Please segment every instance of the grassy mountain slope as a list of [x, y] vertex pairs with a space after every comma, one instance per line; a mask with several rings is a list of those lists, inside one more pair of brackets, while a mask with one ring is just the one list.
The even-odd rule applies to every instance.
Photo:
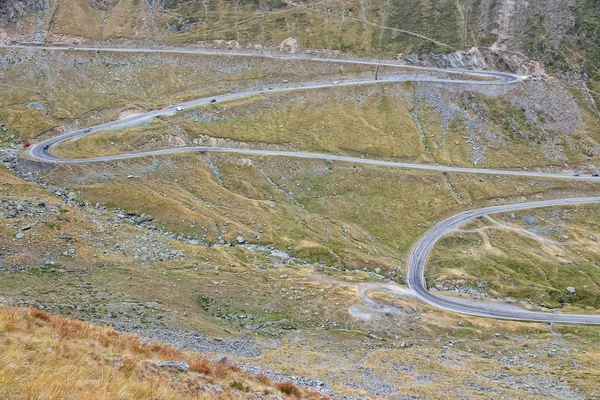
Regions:
[[[170, 399], [243, 399], [254, 391], [262, 398], [306, 398], [318, 399], [322, 397], [299, 389], [290, 383], [272, 383], [264, 376], [258, 377], [242, 372], [239, 367], [227, 362], [212, 362], [200, 357], [197, 353], [183, 351], [167, 345], [132, 335], [119, 333], [110, 328], [91, 325], [76, 320], [53, 316], [38, 310], [8, 307], [0, 307], [0, 396], [7, 398], [81, 399], [85, 398]], [[188, 362], [189, 371], [182, 371], [177, 368], [157, 366], [158, 361]]]
[[306, 2], [254, 0], [156, 1], [123, 0], [117, 1], [53, 0], [45, 2], [30, 2], [29, 6], [16, 6], [17, 2], [7, 2], [1, 11], [6, 17], [0, 20], [0, 39], [56, 41], [61, 42], [105, 42], [170, 45], [199, 43], [222, 47], [241, 47], [290, 51], [332, 51], [362, 56], [393, 57], [400, 55], [436, 53], [444, 54], [476, 47], [483, 50], [493, 48], [499, 55], [486, 54], [487, 61], [500, 57], [493, 64], [496, 68], [510, 64], [510, 60], [516, 53], [538, 61], [549, 71], [589, 82], [589, 95], [598, 100], [599, 86], [600, 50], [599, 45], [600, 11], [594, 0], [538, 0], [523, 2], [508, 0], [491, 1], [469, 0], [448, 1], [386, 0], [363, 1], [357, 0], [331, 0]]

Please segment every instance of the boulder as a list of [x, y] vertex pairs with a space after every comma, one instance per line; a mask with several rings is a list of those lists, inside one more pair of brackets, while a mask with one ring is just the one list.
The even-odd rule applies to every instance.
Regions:
[[171, 368], [179, 370], [183, 372], [188, 372], [190, 368], [188, 363], [185, 361], [157, 361], [156, 365], [159, 367]]
[[535, 225], [539, 224], [539, 220], [534, 216], [529, 214], [523, 217], [523, 220], [526, 224], [531, 225]]
[[151, 216], [146, 214], [142, 214], [140, 217], [136, 218], [136, 222], [139, 224], [153, 221], [154, 218]]

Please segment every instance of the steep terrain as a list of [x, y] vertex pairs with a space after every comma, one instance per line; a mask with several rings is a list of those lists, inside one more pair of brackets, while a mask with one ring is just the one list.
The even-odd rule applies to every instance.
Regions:
[[[295, 52], [337, 52], [363, 56], [406, 57], [413, 62], [422, 62], [428, 59], [413, 56], [419, 55], [456, 53], [449, 57], [436, 58], [427, 62], [449, 64], [485, 65], [513, 69], [521, 67], [530, 59], [538, 62], [549, 71], [562, 74], [571, 79], [590, 83], [590, 94], [597, 99], [599, 90], [600, 48], [599, 44], [600, 11], [594, 0], [534, 0], [525, 2], [512, 0], [490, 1], [471, 0], [443, 1], [335, 0], [298, 2], [274, 0], [136, 1], [58, 0], [52, 1], [5, 2], [0, 10], [0, 39], [60, 42], [87, 42], [106, 41], [135, 44], [198, 44], [235, 48], [273, 49]], [[472, 47], [480, 51], [468, 52]]]
[[[257, 398], [276, 396], [355, 398], [484, 398], [547, 398], [578, 399], [598, 397], [599, 328], [490, 320], [440, 310], [414, 300], [404, 284], [407, 256], [415, 241], [437, 222], [465, 210], [490, 205], [581, 196], [598, 196], [600, 180], [591, 179], [600, 162], [600, 120], [598, 112], [599, 8], [594, 0], [429, 0], [331, 0], [298, 2], [274, 0], [52, 0], [0, 3], [0, 41], [64, 43], [64, 50], [0, 47], [0, 297], [1, 305], [39, 309], [0, 308], [1, 380], [7, 376], [5, 397], [26, 392], [31, 397], [61, 398], [60, 388], [47, 382], [67, 383], [44, 367], [55, 362], [64, 367], [72, 390], [90, 390], [131, 397], [177, 398], [211, 396]], [[560, 312], [597, 313], [600, 297], [597, 234], [600, 216], [595, 206], [495, 215], [468, 224], [436, 245], [426, 277], [430, 288], [465, 301], [492, 300], [501, 306]], [[239, 91], [263, 87], [265, 94], [174, 112], [125, 129], [96, 133], [51, 149], [58, 155], [81, 158], [196, 145], [311, 152], [438, 165], [582, 174], [589, 180], [569, 180], [402, 169], [327, 160], [195, 152], [95, 163], [51, 165], [28, 161], [23, 147], [60, 134], [194, 99]], [[344, 86], [345, 80], [381, 77], [474, 79], [466, 74], [315, 60], [156, 52], [152, 46], [196, 47], [350, 57], [391, 58], [409, 64], [513, 71], [529, 78], [515, 85], [482, 86], [476, 83], [402, 82]], [[198, 361], [200, 371], [185, 373], [157, 367], [154, 359]], [[329, 88], [274, 93], [269, 88], [303, 83], [328, 82]], [[147, 52], [69, 49], [69, 45], [145, 47]], [[105, 325], [146, 338], [142, 339], [44, 313]], [[227, 356], [245, 372], [203, 360]], [[187, 353], [153, 341], [163, 342], [201, 354]], [[294, 385], [320, 393], [298, 392]], [[19, 377], [43, 376], [38, 382]]]
[[1, 338], [0, 395], [9, 398], [20, 398], [19, 393], [30, 398], [60, 399], [71, 398], [188, 399], [245, 399], [250, 395], [266, 399], [296, 398], [319, 399], [323, 397], [300, 389], [288, 382], [273, 382], [265, 375], [255, 376], [244, 372], [237, 366], [224, 359], [215, 362], [200, 358], [198, 354], [182, 351], [170, 346], [131, 335], [119, 333], [109, 328], [96, 326], [70, 319], [52, 316], [38, 310], [0, 307], [0, 328]]

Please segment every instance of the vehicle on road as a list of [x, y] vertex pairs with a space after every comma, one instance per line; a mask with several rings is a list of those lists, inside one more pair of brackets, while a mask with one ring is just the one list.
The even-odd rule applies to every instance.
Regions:
[[599, 173], [594, 173], [593, 172], [592, 177], [599, 177], [600, 175]]
[[75, 48], [71, 46], [67, 48], [70, 50], [73, 50]]
[[176, 111], [182, 111], [182, 107], [176, 107]]
[[212, 99], [211, 98], [210, 103], [215, 103], [216, 101], [216, 99]]
[[158, 107], [157, 110], [163, 110], [163, 107]]
[[581, 175], [578, 173], [573, 174], [574, 177], [578, 177]]
[[86, 128], [84, 131], [84, 133], [88, 133], [92, 131], [92, 128]]
[[48, 150], [50, 146], [48, 145], [44, 145], [43, 148], [43, 150]]
[[30, 147], [31, 145], [31, 143], [29, 142], [25, 142], [27, 143], [24, 143], [23, 147], [26, 148]]

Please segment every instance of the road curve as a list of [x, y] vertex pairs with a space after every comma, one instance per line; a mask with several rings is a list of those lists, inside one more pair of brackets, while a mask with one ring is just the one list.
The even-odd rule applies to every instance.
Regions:
[[[170, 106], [162, 110], [157, 110], [63, 134], [36, 144], [29, 148], [29, 155], [36, 160], [57, 163], [83, 163], [119, 160], [158, 155], [191, 152], [214, 152], [269, 156], [279, 156], [336, 161], [403, 168], [449, 172], [518, 176], [534, 178], [556, 178], [578, 180], [587, 180], [596, 178], [569, 174], [528, 171], [485, 169], [399, 162], [304, 152], [277, 151], [216, 147], [184, 147], [81, 159], [60, 157], [51, 153], [51, 148], [65, 141], [79, 138], [97, 132], [122, 128], [146, 121], [161, 115], [172, 115], [179, 108], [183, 110], [209, 104], [215, 101], [233, 100], [265, 93], [271, 93], [352, 85], [407, 81], [452, 83], [456, 84], [503, 85], [521, 82], [524, 77], [513, 74], [483, 71], [443, 70], [433, 68], [411, 67], [420, 70], [457, 73], [477, 77], [495, 78], [487, 81], [457, 80], [440, 78], [387, 77], [379, 80], [349, 80], [338, 83], [297, 84], [278, 87], [253, 89], [190, 101]], [[449, 298], [435, 295], [427, 290], [424, 275], [425, 268], [429, 254], [437, 241], [472, 218], [492, 213], [551, 206], [578, 204], [600, 203], [600, 197], [550, 200], [546, 201], [490, 207], [464, 212], [444, 220], [423, 236], [414, 247], [410, 255], [407, 272], [407, 284], [417, 298], [433, 306], [447, 310], [477, 316], [527, 321], [596, 324], [600, 324], [600, 315], [585, 315], [546, 313], [523, 310], [505, 310], [479, 303], [465, 304], [453, 301]], [[250, 53], [211, 51], [196, 49], [135, 49], [96, 47], [86, 47], [68, 48], [62, 45], [35, 45], [19, 44], [6, 47], [60, 50], [77, 50], [82, 51], [101, 50], [131, 52], [160, 52], [270, 57], [281, 59], [291, 59], [308, 58], [295, 55], [269, 55]], [[311, 61], [340, 62], [407, 67], [396, 63], [364, 60], [344, 60], [310, 57]]]
[[426, 67], [404, 64], [399, 61], [375, 59], [340, 57], [326, 57], [300, 53], [289, 53], [249, 50], [229, 50], [187, 47], [163, 47], [159, 46], [145, 47], [103, 46], [91, 46], [56, 44], [24, 43], [0, 44], [0, 48], [9, 49], [33, 49], [81, 52], [98, 52], [105, 51], [109, 52], [138, 53], [188, 54], [203, 55], [212, 55], [260, 58], [266, 58], [284, 60], [303, 60], [321, 62], [326, 62], [395, 67], [420, 71], [427, 71], [464, 74], [472, 76], [480, 76], [504, 78], [515, 77], [520, 80], [525, 77], [516, 75], [490, 71], [480, 71]]
[[468, 211], [453, 216], [437, 224], [423, 236], [419, 240], [413, 248], [409, 258], [407, 269], [407, 284], [415, 296], [424, 302], [441, 309], [477, 316], [514, 320], [558, 323], [600, 324], [600, 315], [567, 314], [538, 312], [523, 310], [518, 310], [514, 307], [507, 309], [493, 306], [489, 303], [472, 302], [468, 305], [454, 301], [449, 297], [435, 295], [427, 290], [424, 273], [429, 254], [438, 240], [447, 234], [456, 230], [465, 223], [474, 218], [489, 214], [542, 207], [600, 203], [600, 197], [590, 197], [588, 198], [570, 198], [487, 207]]

